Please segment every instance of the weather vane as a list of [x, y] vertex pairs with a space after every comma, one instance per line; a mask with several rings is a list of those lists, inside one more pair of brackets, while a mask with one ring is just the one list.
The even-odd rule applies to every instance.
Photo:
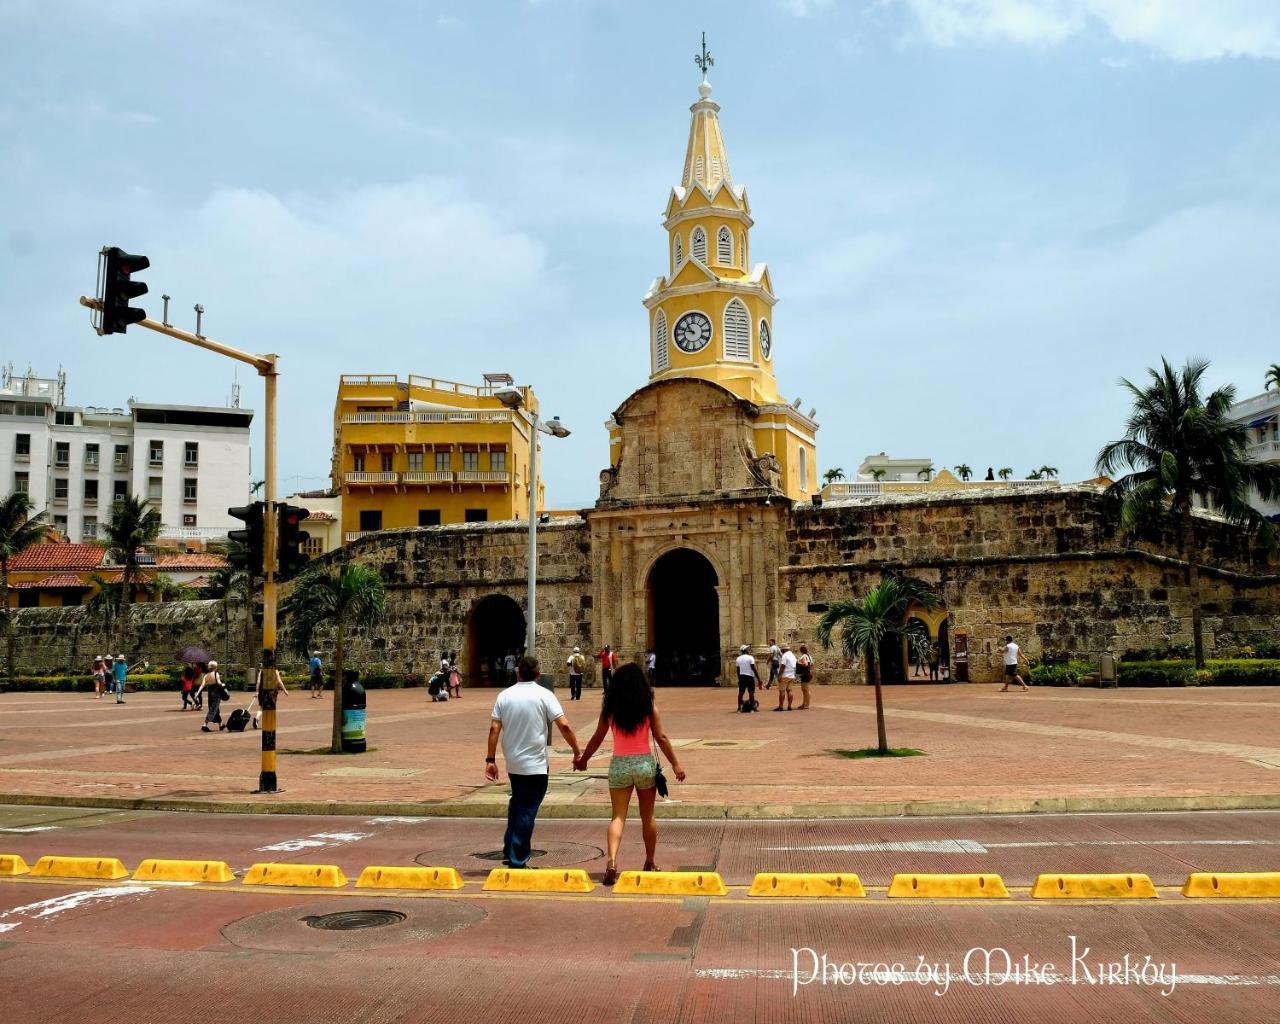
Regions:
[[714, 60], [711, 54], [707, 51], [705, 39], [705, 32], [702, 32], [702, 39], [701, 54], [695, 54], [695, 63], [702, 72], [704, 79], [706, 78], [709, 67], [714, 66]]

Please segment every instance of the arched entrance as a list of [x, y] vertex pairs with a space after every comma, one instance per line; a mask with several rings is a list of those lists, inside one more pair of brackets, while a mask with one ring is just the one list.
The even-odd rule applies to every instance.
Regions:
[[949, 614], [944, 604], [928, 609], [913, 602], [905, 612], [904, 621], [915, 620], [918, 624], [918, 636], [903, 637], [900, 647], [895, 644], [892, 656], [901, 668], [895, 667], [895, 676], [884, 676], [885, 681], [928, 682], [950, 681], [950, 653]]
[[666, 553], [654, 563], [647, 580], [649, 643], [657, 658], [656, 678], [659, 683], [678, 684], [714, 684], [720, 672], [719, 599], [717, 573], [707, 558], [693, 549], [681, 548]]
[[491, 594], [474, 602], [467, 621], [465, 660], [463, 666], [468, 685], [476, 686], [506, 685], [499, 669], [508, 651], [519, 655], [525, 643], [526, 622], [522, 609], [512, 598], [501, 594]]

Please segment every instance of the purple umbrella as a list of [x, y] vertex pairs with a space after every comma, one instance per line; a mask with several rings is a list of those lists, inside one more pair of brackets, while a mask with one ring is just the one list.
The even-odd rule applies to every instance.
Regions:
[[207, 663], [211, 660], [211, 656], [208, 651], [201, 647], [192, 645], [188, 645], [178, 650], [176, 657], [177, 661], [188, 664], [203, 664]]

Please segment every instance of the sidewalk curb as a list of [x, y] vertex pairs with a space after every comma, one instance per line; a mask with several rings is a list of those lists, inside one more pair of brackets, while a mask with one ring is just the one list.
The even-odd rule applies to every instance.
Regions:
[[[1235, 795], [1117, 797], [1042, 797], [833, 804], [733, 804], [729, 805], [658, 803], [658, 818], [713, 820], [843, 819], [886, 817], [926, 817], [975, 815], [1166, 812], [1280, 809], [1280, 793]], [[307, 801], [137, 799], [0, 793], [0, 804], [182, 812], [356, 816], [402, 816], [505, 819], [505, 802], [469, 803], [461, 800], [436, 803]], [[542, 819], [608, 820], [609, 806], [601, 804], [544, 804], [538, 816]]]

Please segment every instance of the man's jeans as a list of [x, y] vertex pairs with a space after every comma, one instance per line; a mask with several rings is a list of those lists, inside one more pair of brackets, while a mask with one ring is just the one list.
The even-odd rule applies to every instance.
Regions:
[[508, 824], [504, 839], [504, 858], [513, 868], [526, 868], [531, 852], [532, 835], [539, 809], [548, 787], [548, 774], [524, 775], [510, 774], [511, 794], [508, 807]]
[[569, 674], [570, 694], [570, 700], [577, 700], [581, 698], [582, 684], [582, 675]]
[[122, 703], [125, 691], [125, 682], [117, 677], [113, 678], [113, 692], [115, 693], [117, 703]]

